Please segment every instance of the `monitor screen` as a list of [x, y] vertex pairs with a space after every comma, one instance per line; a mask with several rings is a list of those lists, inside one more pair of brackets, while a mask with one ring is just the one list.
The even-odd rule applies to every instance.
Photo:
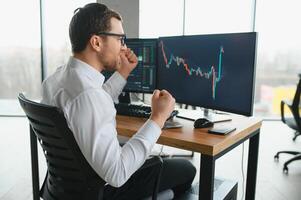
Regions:
[[[138, 64], [134, 70], [132, 71], [127, 79], [127, 83], [123, 91], [126, 92], [150, 93], [152, 93], [156, 86], [157, 52], [157, 45], [158, 39], [126, 39], [125, 43], [126, 43], [127, 47], [132, 49], [136, 55], [138, 59]], [[106, 81], [112, 74], [112, 72], [106, 72], [108, 71], [102, 73], [105, 75]]]
[[166, 89], [174, 96], [177, 102], [211, 109], [215, 109], [249, 116], [252, 115], [253, 104], [255, 69], [256, 49], [256, 39], [257, 37], [255, 32], [237, 33], [222, 34], [200, 35], [186, 36], [164, 37], [159, 38], [158, 45], [158, 64], [157, 85], [159, 89]]

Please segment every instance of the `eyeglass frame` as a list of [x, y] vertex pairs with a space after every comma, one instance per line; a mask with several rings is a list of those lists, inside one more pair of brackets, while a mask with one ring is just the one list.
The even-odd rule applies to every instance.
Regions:
[[125, 44], [126, 34], [121, 34], [106, 32], [100, 32], [96, 34], [99, 35], [112, 36], [116, 36], [120, 37], [121, 45], [124, 46], [125, 46]]

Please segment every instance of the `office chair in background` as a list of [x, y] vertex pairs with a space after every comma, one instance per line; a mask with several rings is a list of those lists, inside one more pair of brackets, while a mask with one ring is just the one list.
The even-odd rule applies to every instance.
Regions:
[[[284, 123], [291, 128], [296, 131], [293, 139], [295, 142], [296, 136], [300, 135], [301, 129], [301, 122], [299, 110], [301, 108], [300, 104], [301, 86], [301, 77], [299, 73], [300, 80], [299, 78], [299, 80], [295, 94], [292, 102], [283, 100], [281, 102], [281, 119], [283, 123]], [[295, 155], [295, 156], [284, 163], [283, 171], [288, 174], [288, 164], [296, 160], [301, 160], [301, 152], [295, 151], [279, 151], [274, 157], [276, 161], [277, 160], [279, 159], [279, 154], [284, 153]], [[293, 116], [294, 117], [289, 118], [285, 117], [284, 110], [284, 106], [287, 105]]]
[[[100, 178], [87, 162], [80, 150], [75, 140], [72, 132], [68, 127], [66, 120], [62, 111], [56, 107], [46, 105], [27, 100], [23, 94], [19, 94], [18, 99], [30, 123], [30, 135], [31, 145], [32, 167], [33, 195], [34, 200], [40, 199], [40, 195], [45, 200], [54, 200], [58, 199], [71, 200], [99, 200], [103, 199], [103, 192], [106, 182]], [[40, 191], [39, 186], [38, 159], [37, 152], [37, 145], [36, 136], [42, 147], [47, 163], [47, 173], [43, 184]], [[152, 166], [159, 172], [154, 183], [153, 193], [151, 198], [157, 200], [157, 195], [160, 175], [162, 167], [162, 159], [159, 157], [154, 157], [147, 160], [139, 170], [141, 170]]]

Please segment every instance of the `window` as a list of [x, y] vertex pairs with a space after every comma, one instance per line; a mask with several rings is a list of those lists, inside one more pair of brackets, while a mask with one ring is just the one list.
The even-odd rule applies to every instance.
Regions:
[[219, 33], [244, 32], [252, 31], [253, 19], [253, 0], [229, 0], [225, 1], [215, 0], [206, 0], [200, 1], [190, 0], [186, 0], [185, 23], [185, 35]]
[[40, 64], [40, 40], [39, 17], [39, 2], [35, 0], [31, 0], [27, 1], [7, 1], [1, 5], [0, 10], [1, 38], [0, 36], [0, 115], [23, 114], [17, 100], [17, 95], [21, 92], [25, 93], [28, 98], [35, 99], [40, 98], [41, 73]]
[[56, 68], [65, 64], [71, 54], [71, 46], [69, 38], [69, 24], [74, 12], [76, 8], [85, 6], [86, 4], [96, 2], [95, 0], [79, 0], [75, 1], [71, 0], [63, 0], [65, 1], [57, 0], [52, 0], [50, 1], [45, 1], [45, 10], [44, 8], [45, 24], [44, 22], [45, 29], [46, 56], [47, 69], [46, 70], [46, 77], [52, 74], [56, 69]]
[[[22, 115], [23, 112], [19, 105], [17, 98], [18, 93], [23, 92], [29, 98], [39, 101], [41, 98], [41, 84], [42, 80], [41, 69], [41, 55], [40, 6], [39, 1], [21, 1], [15, 2], [8, 1], [0, 7], [0, 23], [2, 27], [0, 41], [0, 115]], [[46, 46], [46, 76], [54, 72], [58, 66], [65, 64], [71, 52], [68, 30], [70, 21], [74, 10], [78, 7], [83, 6], [88, 3], [97, 1], [85, 0], [79, 0], [75, 1], [69, 0], [62, 1], [54, 0], [52, 1], [44, 1], [44, 7], [42, 15], [45, 17], [44, 24], [44, 35]]]
[[301, 63], [300, 59], [301, 55], [301, 42], [300, 37], [301, 33], [301, 29], [298, 25], [301, 14], [299, 11], [299, 1], [293, 0], [288, 2], [284, 1], [264, 0], [266, 1], [259, 1], [257, 5], [256, 29], [259, 33], [258, 41], [257, 62], [257, 78], [255, 114], [265, 116], [280, 117], [280, 101], [283, 99], [288, 99], [294, 97], [295, 88], [298, 81], [298, 73], [301, 73]]
[[160, 36], [181, 35], [183, 34], [183, 0], [163, 0], [165, 1], [157, 0], [151, 0], [153, 1], [145, 0], [140, 0], [139, 37], [142, 38], [155, 38]]

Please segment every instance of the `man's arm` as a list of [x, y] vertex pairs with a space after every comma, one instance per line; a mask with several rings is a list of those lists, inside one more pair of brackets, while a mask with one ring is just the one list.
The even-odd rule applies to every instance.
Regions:
[[119, 72], [115, 72], [103, 85], [103, 89], [109, 94], [115, 103], [119, 102], [118, 101], [118, 98], [124, 87], [126, 83], [126, 81], [123, 77]]
[[137, 169], [139, 169], [147, 158], [153, 147], [160, 135], [161, 129], [156, 122], [150, 119], [138, 131], [123, 147], [120, 147], [117, 137], [115, 115], [115, 111], [111, 101], [103, 91], [99, 90], [92, 91], [90, 90], [87, 92], [82, 94], [72, 102], [66, 110], [67, 116], [66, 116], [80, 149], [87, 160], [92, 167], [106, 182], [115, 187], [119, 187], [124, 184]]

